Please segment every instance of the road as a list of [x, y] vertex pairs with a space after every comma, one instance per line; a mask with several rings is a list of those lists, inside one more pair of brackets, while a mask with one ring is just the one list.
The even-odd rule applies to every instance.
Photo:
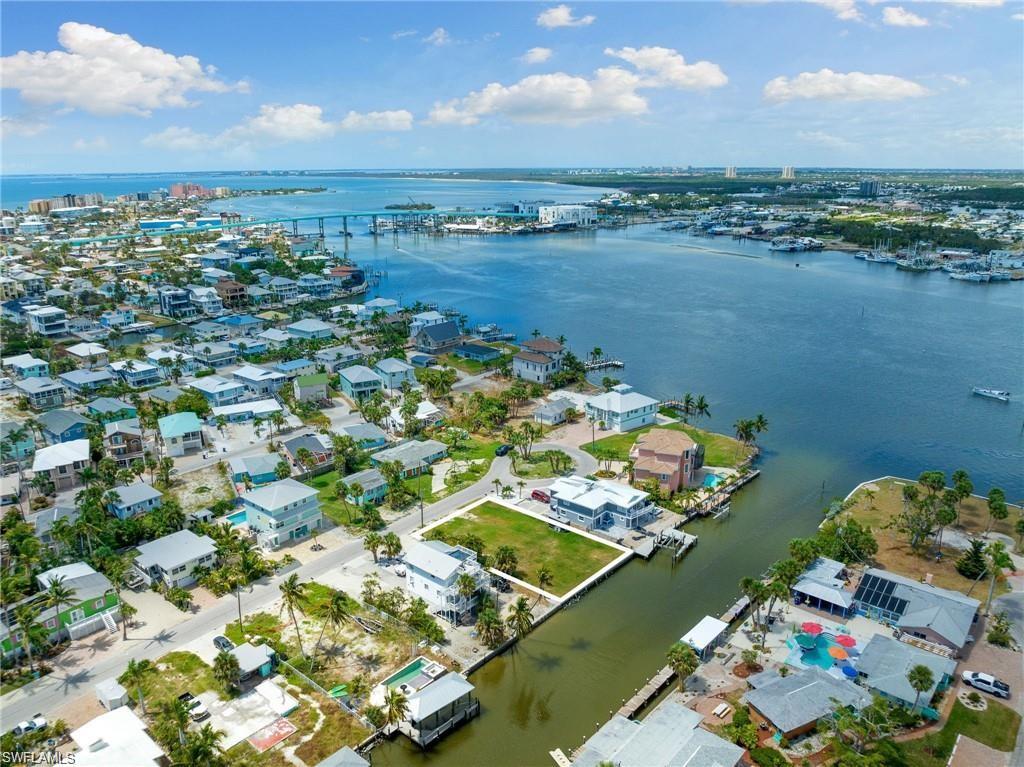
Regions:
[[[110, 654], [88, 668], [65, 671], [55, 668], [54, 672], [3, 697], [1, 706], [4, 726], [30, 717], [37, 712], [49, 713], [79, 696], [92, 693], [94, 684], [121, 674], [130, 658], [152, 660], [186, 645], [208, 634], [218, 633], [238, 615], [234, 594], [223, 596], [214, 606], [205, 609], [171, 629], [150, 637], [130, 637], [123, 645], [125, 651]], [[312, 580], [363, 555], [361, 538], [343, 543], [319, 558], [283, 575], [273, 576], [255, 584], [251, 592], [243, 595], [243, 609], [247, 614], [264, 610], [280, 597], [278, 585], [286, 577], [298, 572], [300, 580]], [[424, 508], [422, 521], [429, 523], [488, 493], [495, 478], [513, 487], [517, 479], [511, 474], [511, 461], [508, 456], [494, 458], [488, 472], [474, 484]], [[575, 448], [551, 444], [537, 444], [534, 449], [560, 449], [571, 455], [577, 463], [577, 471], [583, 475], [597, 470], [597, 462], [589, 455]], [[406, 537], [420, 526], [420, 515], [414, 507], [411, 512], [390, 524], [387, 529]], [[549, 484], [551, 480], [532, 480], [526, 483], [529, 489]]]

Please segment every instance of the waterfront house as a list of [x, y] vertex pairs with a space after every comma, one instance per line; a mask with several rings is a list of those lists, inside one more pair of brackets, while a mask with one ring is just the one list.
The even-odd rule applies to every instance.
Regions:
[[854, 611], [854, 593], [846, 588], [847, 578], [846, 566], [841, 562], [820, 556], [808, 566], [791, 589], [795, 604], [805, 604], [812, 608], [845, 617], [852, 615]]
[[685, 700], [679, 692], [672, 692], [641, 720], [633, 720], [617, 713], [581, 746], [573, 756], [572, 767], [601, 767], [606, 764], [620, 767], [736, 767], [743, 764], [744, 749], [701, 727], [703, 715], [687, 706]]
[[325, 339], [333, 337], [333, 331], [331, 326], [326, 323], [316, 319], [302, 319], [287, 326], [287, 331], [296, 338], [301, 339]]
[[589, 528], [604, 529], [615, 527], [625, 529], [634, 529], [645, 524], [653, 518], [657, 510], [647, 494], [628, 485], [608, 480], [592, 480], [575, 475], [558, 479], [548, 488], [551, 496], [550, 513], [554, 518]]
[[791, 740], [814, 730], [819, 720], [831, 716], [837, 705], [859, 711], [871, 703], [871, 696], [860, 687], [847, 680], [834, 677], [818, 666], [811, 666], [798, 672], [782, 676], [775, 669], [750, 676], [747, 681], [751, 688], [741, 699], [758, 715], [778, 731], [781, 737]]
[[233, 457], [229, 459], [233, 480], [237, 484], [243, 484], [257, 486], [268, 484], [277, 480], [276, 472], [277, 466], [283, 459], [276, 453], [267, 453], [250, 456]]
[[482, 588], [488, 580], [488, 574], [479, 563], [475, 551], [462, 546], [453, 546], [435, 540], [410, 543], [405, 552], [404, 561], [408, 570], [406, 584], [411, 595], [424, 599], [431, 610], [457, 625], [459, 621], [470, 613], [477, 601], [477, 595], [466, 596], [461, 593], [457, 582], [460, 575], [467, 574]]
[[[348, 489], [346, 498], [349, 502], [361, 506], [368, 502], [375, 505], [384, 501], [388, 488], [387, 483], [377, 468], [371, 468], [345, 476], [343, 481]], [[353, 490], [354, 486], [360, 488], [361, 492], [357, 495]]]
[[222, 299], [216, 290], [213, 287], [190, 284], [185, 287], [189, 292], [189, 297], [192, 304], [203, 314], [209, 316], [217, 316], [223, 313], [224, 309]]
[[378, 312], [382, 312], [386, 315], [392, 315], [401, 311], [401, 307], [397, 301], [393, 299], [383, 298], [378, 297], [365, 302], [361, 305], [356, 304], [355, 307], [357, 319], [362, 322], [367, 322]]
[[729, 624], [725, 621], [710, 616], [706, 616], [680, 639], [681, 643], [689, 645], [697, 654], [701, 661], [708, 661], [713, 657], [715, 649], [725, 643]]
[[147, 361], [160, 369], [166, 377], [170, 378], [173, 372], [174, 376], [192, 375], [198, 367], [194, 356], [176, 349], [168, 347], [161, 347], [147, 353]]
[[37, 450], [34, 456], [32, 468], [36, 476], [46, 476], [58, 492], [76, 486], [80, 481], [80, 472], [90, 465], [90, 448], [88, 439], [78, 439], [41, 448]]
[[620, 432], [626, 432], [655, 423], [659, 404], [658, 400], [636, 392], [631, 385], [622, 383], [616, 385], [609, 391], [588, 398], [585, 403], [585, 414], [588, 420], [601, 424], [600, 428]]
[[219, 297], [224, 307], [236, 308], [246, 306], [249, 302], [247, 286], [233, 279], [227, 278], [219, 278], [212, 286]]
[[114, 381], [112, 376], [107, 370], [74, 370], [60, 374], [58, 378], [64, 388], [73, 394], [79, 396], [87, 395], [103, 387], [110, 385]]
[[379, 451], [371, 455], [371, 463], [376, 466], [398, 460], [403, 466], [403, 472], [402, 476], [406, 478], [425, 473], [429, 470], [429, 466], [447, 456], [447, 445], [436, 440], [429, 439], [425, 440], [412, 440], [401, 444], [394, 447]]
[[66, 391], [61, 384], [47, 376], [35, 377], [25, 378], [16, 382], [15, 386], [27, 400], [30, 408], [37, 410], [47, 410], [61, 405], [65, 402]]
[[523, 380], [547, 385], [553, 375], [561, 370], [564, 357], [564, 346], [556, 340], [542, 336], [522, 342], [521, 349], [513, 358], [513, 375]]
[[108, 456], [114, 459], [118, 466], [122, 468], [129, 467], [133, 461], [144, 459], [144, 449], [143, 434], [138, 419], [125, 419], [104, 424], [104, 445]]
[[640, 485], [650, 479], [655, 479], [661, 489], [668, 492], [674, 492], [684, 487], [692, 487], [695, 483], [697, 470], [703, 465], [704, 449], [682, 431], [655, 428], [639, 436], [630, 450], [629, 456], [634, 463], [634, 481]]
[[108, 511], [122, 521], [140, 514], [146, 513], [161, 506], [162, 494], [151, 485], [140, 480], [128, 485], [124, 485], [113, 488], [119, 499], [108, 504]]
[[399, 723], [398, 730], [422, 747], [426, 747], [459, 724], [479, 714], [479, 703], [473, 696], [474, 686], [462, 675], [455, 672], [448, 672], [421, 687], [407, 696], [408, 712], [405, 719]]
[[109, 310], [102, 313], [99, 318], [99, 324], [106, 328], [123, 330], [136, 323], [136, 315], [134, 309], [126, 307], [120, 307], [113, 310]]
[[470, 342], [461, 344], [453, 349], [455, 356], [481, 363], [491, 362], [497, 359], [501, 356], [501, 351], [496, 348], [480, 342]]
[[533, 417], [534, 421], [542, 424], [551, 426], [563, 423], [567, 420], [567, 414], [571, 411], [575, 410], [575, 405], [572, 401], [565, 398], [560, 397], [543, 403], [534, 410]]
[[[119, 600], [109, 580], [83, 561], [53, 568], [37, 575], [35, 579], [40, 590], [35, 594], [7, 606], [0, 614], [0, 644], [5, 658], [20, 654], [22, 650], [22, 639], [21, 628], [14, 622], [14, 608], [23, 604], [35, 605], [39, 610], [35, 621], [46, 630], [48, 640], [52, 642], [67, 636], [73, 639], [79, 639], [101, 629], [116, 630], [116, 623], [119, 618]], [[72, 602], [58, 607], [46, 607], [44, 602], [47, 589], [53, 580], [59, 580], [65, 586], [74, 591]]]
[[217, 342], [224, 341], [229, 337], [229, 331], [224, 325], [212, 320], [203, 320], [191, 326], [191, 331], [198, 341], [213, 341]]
[[[937, 720], [939, 713], [929, 705], [933, 697], [947, 689], [955, 681], [956, 661], [919, 648], [882, 634], [877, 634], [872, 637], [856, 659], [857, 682], [887, 700], [907, 708], [918, 706], [917, 710], [928, 718]], [[933, 679], [931, 686], [920, 694], [911, 686], [907, 677], [911, 669], [920, 664], [931, 670]]]
[[288, 345], [294, 341], [294, 337], [287, 332], [276, 328], [270, 328], [261, 332], [257, 335], [257, 339], [263, 342], [271, 349], [279, 349]]
[[264, 330], [265, 325], [264, 321], [248, 314], [233, 314], [218, 318], [217, 321], [226, 327], [231, 337], [254, 337]]
[[45, 377], [49, 377], [49, 362], [39, 359], [29, 354], [22, 354], [3, 359], [2, 366], [6, 369], [11, 370], [17, 378]]
[[460, 345], [462, 341], [462, 335], [455, 321], [447, 320], [437, 324], [425, 326], [419, 329], [414, 337], [415, 346], [418, 351], [435, 355], [449, 351]]
[[373, 370], [382, 380], [389, 391], [401, 390], [403, 382], [413, 387], [419, 386], [412, 366], [403, 360], [392, 358], [386, 358], [379, 361], [374, 365]]
[[363, 357], [363, 353], [353, 347], [341, 345], [319, 350], [314, 355], [314, 360], [319, 364], [323, 365], [329, 372], [337, 372], [342, 369], [355, 363]]
[[67, 347], [66, 351], [76, 362], [82, 368], [91, 369], [95, 367], [105, 367], [108, 363], [108, 350], [100, 344], [89, 342], [84, 342]]
[[263, 397], [272, 396], [286, 383], [287, 379], [283, 373], [252, 365], [245, 365], [236, 370], [232, 374], [235, 380], [243, 385], [249, 393]]
[[216, 368], [236, 363], [237, 351], [228, 344], [213, 342], [196, 345], [192, 350], [196, 358], [207, 367]]
[[51, 445], [58, 444], [75, 440], [85, 439], [87, 435], [87, 428], [91, 421], [81, 414], [74, 411], [62, 409], [57, 409], [43, 413], [37, 418], [44, 440]]
[[317, 490], [289, 478], [274, 482], [264, 487], [252, 490], [241, 496], [242, 506], [246, 513], [246, 521], [250, 529], [256, 532], [259, 545], [265, 548], [273, 549], [288, 541], [305, 538], [313, 530], [317, 530], [323, 525]]
[[101, 397], [87, 403], [87, 412], [90, 417], [97, 419], [104, 424], [125, 419], [136, 418], [138, 414], [137, 409], [132, 405], [122, 400], [108, 397]]
[[323, 465], [329, 463], [333, 460], [333, 443], [328, 435], [318, 434], [307, 434], [294, 437], [282, 443], [285, 450], [295, 464], [300, 465], [298, 457], [300, 451], [304, 449], [309, 451], [314, 465]]
[[267, 282], [265, 287], [272, 293], [275, 301], [280, 302], [292, 301], [296, 299], [299, 292], [297, 282], [289, 278], [279, 276], [273, 278]]
[[211, 406], [221, 406], [237, 403], [246, 395], [247, 391], [245, 384], [237, 380], [230, 380], [217, 375], [210, 375], [193, 381], [189, 387], [201, 393]]
[[262, 306], [271, 303], [274, 299], [274, 293], [258, 285], [246, 285], [248, 300], [250, 305], [256, 307]]
[[319, 274], [303, 273], [297, 278], [297, 285], [300, 295], [304, 294], [314, 298], [324, 299], [332, 295], [334, 291], [332, 283]]
[[216, 561], [216, 543], [207, 535], [198, 535], [192, 531], [186, 529], [162, 537], [154, 541], [137, 546], [138, 554], [134, 561], [135, 569], [148, 584], [157, 583], [162, 584], [167, 588], [192, 586], [196, 581], [195, 571], [200, 568], [207, 569], [212, 568]]
[[302, 375], [295, 378], [293, 382], [293, 389], [296, 402], [324, 402], [330, 399], [328, 389], [329, 377], [327, 373], [319, 373], [308, 375]]
[[384, 386], [382, 379], [369, 368], [363, 365], [352, 365], [339, 371], [341, 391], [351, 399], [360, 402], [375, 391], [383, 390]]
[[430, 310], [413, 314], [410, 320], [409, 327], [410, 337], [414, 338], [421, 328], [442, 323], [446, 321], [446, 317], [442, 314], [434, 310]]
[[192, 412], [182, 412], [162, 417], [158, 421], [158, 428], [167, 455], [173, 457], [180, 457], [190, 450], [199, 450], [203, 448], [204, 440], [201, 423], [197, 415]]
[[424, 368], [429, 367], [435, 364], [437, 360], [433, 355], [418, 353], [409, 355], [409, 362], [415, 367]]
[[[0, 445], [2, 445], [2, 456], [3, 462], [12, 461], [19, 461], [31, 455], [36, 449], [35, 437], [32, 430], [26, 424], [3, 418], [0, 422]], [[60, 411], [50, 411], [51, 414]], [[39, 419], [41, 423], [42, 415]]]
[[109, 363], [108, 369], [112, 373], [133, 388], [137, 388], [159, 384], [162, 379], [161, 370], [156, 366], [145, 362], [133, 360], [121, 360]]
[[67, 313], [61, 308], [50, 306], [43, 306], [26, 312], [27, 322], [29, 331], [36, 333], [50, 339], [59, 338], [68, 335], [68, 326]]
[[955, 656], [966, 644], [972, 628], [977, 619], [980, 602], [955, 591], [920, 582], [876, 568], [869, 568], [864, 572], [854, 595], [857, 612], [895, 627], [902, 637], [912, 638], [915, 643], [927, 643], [938, 652], [949, 652]]
[[169, 285], [165, 285], [158, 288], [158, 297], [161, 314], [174, 319], [188, 319], [199, 315], [199, 309], [192, 304], [190, 292], [185, 289]]
[[387, 433], [379, 427], [371, 423], [357, 423], [336, 428], [337, 433], [351, 437], [362, 450], [374, 450], [386, 446], [387, 442]]

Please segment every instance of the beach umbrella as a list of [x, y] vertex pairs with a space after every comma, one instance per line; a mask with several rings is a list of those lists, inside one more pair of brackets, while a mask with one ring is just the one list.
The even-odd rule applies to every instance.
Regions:
[[828, 648], [828, 654], [833, 658], [841, 660], [847, 659], [849, 656], [846, 650], [841, 647], [835, 645]]
[[847, 677], [852, 679], [858, 677], [858, 672], [852, 665], [846, 664], [841, 667], [843, 674]]
[[801, 626], [801, 630], [805, 633], [815, 636], [823, 632], [823, 628], [820, 623], [808, 621], [803, 623]]
[[816, 640], [814, 636], [804, 633], [800, 633], [795, 636], [795, 640], [798, 646], [804, 649], [814, 649], [816, 645]]
[[850, 635], [840, 634], [835, 639], [836, 643], [846, 648], [851, 648], [856, 644], [856, 640]]

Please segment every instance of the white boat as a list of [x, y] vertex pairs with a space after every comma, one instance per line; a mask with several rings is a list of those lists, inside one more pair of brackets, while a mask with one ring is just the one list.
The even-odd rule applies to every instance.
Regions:
[[807, 249], [800, 239], [791, 237], [781, 237], [771, 240], [768, 250], [780, 252], [798, 252]]
[[1004, 402], [1008, 402], [1010, 398], [1010, 392], [1002, 390], [978, 387], [972, 387], [972, 393], [976, 395], [988, 398], [996, 399]]
[[896, 263], [896, 258], [884, 250], [876, 249], [868, 253], [865, 258], [865, 261], [875, 263]]
[[866, 260], [869, 254], [865, 251], [861, 251], [854, 254], [855, 259]]
[[979, 282], [988, 282], [990, 278], [990, 274], [986, 272], [953, 272], [949, 274], [951, 279], [962, 281]]

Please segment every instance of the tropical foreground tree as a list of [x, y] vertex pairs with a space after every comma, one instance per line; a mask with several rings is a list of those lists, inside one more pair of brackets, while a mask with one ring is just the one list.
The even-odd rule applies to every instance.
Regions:
[[336, 635], [342, 625], [350, 620], [352, 616], [349, 599], [343, 591], [336, 591], [332, 595], [322, 614], [323, 624], [314, 652], [314, 658], [319, 653], [324, 633], [329, 626]]
[[131, 658], [128, 662], [126, 670], [122, 676], [122, 680], [135, 687], [138, 704], [143, 715], [146, 716], [146, 709], [143, 686], [147, 678], [156, 672], [156, 667], [148, 660], [138, 660]]
[[506, 624], [513, 635], [518, 639], [523, 639], [533, 628], [531, 608], [527, 599], [523, 596], [519, 596], [513, 605], [509, 614], [506, 618]]
[[305, 660], [307, 657], [303, 647], [300, 627], [296, 617], [296, 611], [301, 612], [306, 603], [306, 593], [305, 584], [299, 582], [297, 573], [292, 573], [279, 587], [284, 605], [288, 610], [291, 621], [294, 626], [299, 650]]
[[686, 690], [686, 681], [696, 670], [700, 664], [700, 660], [693, 648], [688, 644], [681, 642], [677, 642], [670, 647], [666, 655], [669, 667], [678, 675], [680, 692]]
[[234, 654], [222, 650], [218, 654], [215, 659], [213, 667], [213, 676], [221, 684], [227, 693], [238, 683], [241, 672], [238, 659]]
[[907, 680], [916, 693], [913, 708], [916, 712], [921, 695], [931, 689], [934, 683], [934, 678], [933, 673], [928, 666], [921, 664], [917, 664], [910, 669], [907, 674]]

